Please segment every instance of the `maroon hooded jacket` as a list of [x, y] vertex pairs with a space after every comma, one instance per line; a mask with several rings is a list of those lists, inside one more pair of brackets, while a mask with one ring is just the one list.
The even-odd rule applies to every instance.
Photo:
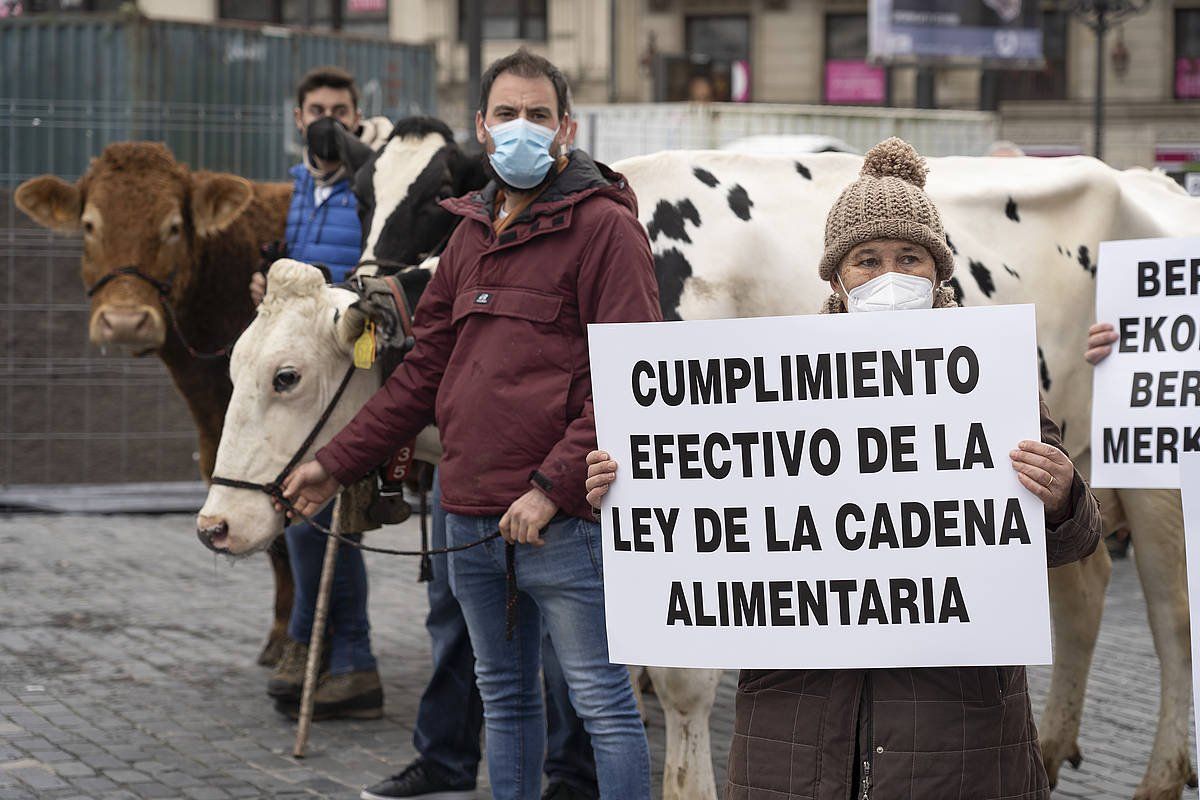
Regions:
[[624, 177], [593, 161], [587, 154], [576, 150], [548, 188], [500, 234], [493, 231], [496, 184], [441, 205], [462, 217], [414, 314], [415, 348], [353, 420], [315, 457], [343, 486], [356, 481], [436, 419], [445, 453], [440, 468], [443, 507], [451, 513], [476, 516], [500, 515], [534, 484], [563, 511], [578, 518], [593, 519], [585, 498], [586, 454], [596, 446], [586, 326], [590, 323], [659, 321], [661, 316], [655, 272], [646, 233], [638, 221], [635, 196]]

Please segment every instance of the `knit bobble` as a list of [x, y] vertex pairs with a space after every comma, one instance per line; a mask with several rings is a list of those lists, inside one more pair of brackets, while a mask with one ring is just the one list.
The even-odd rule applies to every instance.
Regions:
[[918, 187], [924, 187], [926, 175], [928, 171], [923, 159], [911, 145], [895, 136], [875, 145], [867, 154], [860, 174], [877, 178], [882, 178], [890, 176], [898, 178]]

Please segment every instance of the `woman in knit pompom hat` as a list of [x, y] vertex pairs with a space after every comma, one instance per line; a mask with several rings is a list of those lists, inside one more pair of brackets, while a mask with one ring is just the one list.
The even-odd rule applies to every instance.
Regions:
[[[740, 677], [724, 798], [733, 800], [1048, 800], [1050, 790], [1039, 747], [1023, 666], [815, 670], [742, 670]], [[825, 249], [817, 270], [833, 289], [822, 312], [827, 313], [956, 306], [953, 294], [941, 284], [952, 276], [954, 266], [937, 209], [923, 190], [927, 169], [921, 156], [905, 141], [892, 137], [867, 153], [860, 177], [843, 191], [827, 216]], [[1045, 502], [1048, 564], [1053, 568], [1089, 555], [1100, 540], [1099, 506], [1062, 448], [1061, 433], [1041, 403], [1042, 442], [1021, 442], [1010, 457], [1022, 483]], [[589, 455], [588, 499], [596, 508], [616, 475], [616, 464], [601, 450]], [[997, 590], [1019, 592], [1025, 587], [1013, 586]]]
[[[879, 143], [867, 153], [859, 178], [845, 188], [831, 209], [826, 221], [825, 249], [818, 267], [820, 276], [831, 284], [835, 294], [827, 300], [823, 313], [845, 311], [849, 292], [864, 296], [858, 286], [888, 273], [883, 266], [890, 261], [898, 267], [896, 274], [923, 278], [929, 282], [930, 303], [924, 304], [896, 305], [897, 308], [920, 307], [951, 307], [955, 305], [953, 292], [943, 284], [951, 277], [955, 266], [937, 209], [924, 191], [927, 168], [922, 158], [910, 144], [894, 137]], [[908, 282], [917, 292], [924, 289], [914, 282]], [[852, 300], [850, 310], [859, 310]]]

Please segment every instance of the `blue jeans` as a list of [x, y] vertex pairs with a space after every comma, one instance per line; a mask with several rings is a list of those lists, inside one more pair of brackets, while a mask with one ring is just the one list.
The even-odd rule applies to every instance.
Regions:
[[[419, 703], [413, 739], [414, 746], [423, 758], [437, 764], [456, 784], [475, 781], [481, 754], [479, 741], [483, 723], [483, 706], [475, 680], [475, 659], [461, 607], [450, 590], [447, 555], [432, 556], [433, 579], [426, 585], [430, 609], [425, 623], [430, 636], [433, 662], [432, 674]], [[548, 638], [542, 643], [547, 704], [548, 750], [545, 771], [550, 780], [568, 783], [581, 792], [594, 797], [596, 793], [596, 775], [590, 740], [569, 702], [567, 685]], [[430, 546], [437, 549], [446, 545], [446, 513], [440, 503], [440, 486], [435, 476], [431, 508]]]
[[[331, 592], [328, 621], [329, 629], [327, 638], [330, 644], [330, 673], [337, 674], [376, 669], [376, 661], [371, 651], [367, 606], [368, 588], [365, 565], [361, 551], [343, 544], [338, 550]], [[295, 593], [288, 630], [289, 638], [306, 644], [310, 639], [327, 538], [305, 521], [286, 528], [285, 532], [295, 588]], [[331, 504], [312, 518], [322, 526], [330, 527], [333, 504]]]
[[577, 792], [595, 800], [598, 796], [596, 766], [590, 737], [571, 704], [567, 682], [557, 654], [546, 630], [542, 644], [543, 674], [546, 706], [547, 736], [546, 758], [543, 770], [550, 782], [563, 782], [573, 787]]
[[[518, 546], [516, 556], [518, 593], [517, 624], [512, 641], [506, 640], [506, 565], [504, 541], [497, 540], [449, 555], [451, 587], [463, 609], [476, 658], [476, 677], [484, 704], [487, 731], [489, 775], [495, 800], [536, 800], [540, 796], [546, 725], [539, 676], [544, 626], [555, 646], [572, 705], [581, 718], [591, 739], [601, 797], [605, 800], [649, 800], [650, 792], [648, 747], [626, 667], [609, 662], [606, 638], [599, 524], [572, 518], [555, 519], [543, 532], [544, 547]], [[477, 541], [498, 529], [499, 518], [447, 515], [448, 544], [455, 547]]]

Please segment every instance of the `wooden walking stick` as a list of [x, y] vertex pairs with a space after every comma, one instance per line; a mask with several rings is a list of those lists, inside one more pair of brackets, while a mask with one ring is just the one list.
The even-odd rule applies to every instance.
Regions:
[[[323, 643], [339, 541], [335, 536], [329, 536], [327, 540], [307, 658], [300, 708], [298, 727], [293, 752], [294, 758], [303, 758], [311, 726], [314, 707], [314, 697], [323, 647]], [[330, 528], [335, 534], [341, 532], [336, 509]]]

